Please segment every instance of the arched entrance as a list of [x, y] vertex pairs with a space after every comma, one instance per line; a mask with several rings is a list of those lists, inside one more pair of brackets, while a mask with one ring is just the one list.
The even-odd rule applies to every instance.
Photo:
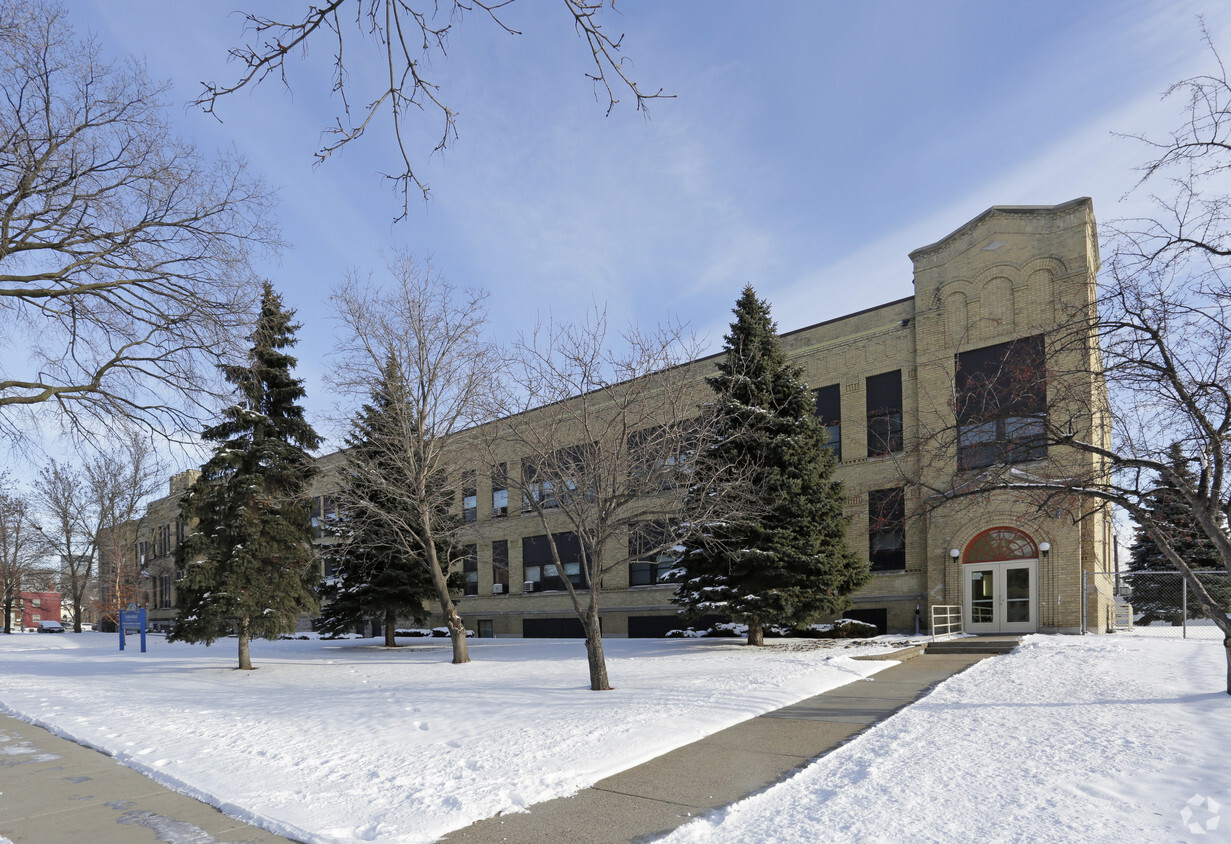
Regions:
[[962, 555], [963, 599], [966, 631], [974, 633], [1029, 633], [1037, 630], [1037, 582], [1038, 550], [1036, 543], [1024, 532], [1012, 527], [996, 527], [982, 532], [972, 539]]

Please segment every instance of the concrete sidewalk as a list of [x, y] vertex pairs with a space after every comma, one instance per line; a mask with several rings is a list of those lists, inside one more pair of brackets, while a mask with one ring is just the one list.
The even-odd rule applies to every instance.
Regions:
[[0, 836], [18, 844], [57, 844], [61, 842], [88, 842], [92, 844], [262, 844], [288, 840], [249, 826], [195, 799], [173, 792], [104, 754], [56, 736], [41, 728], [0, 714]]
[[874, 675], [736, 725], [599, 782], [576, 795], [532, 805], [527, 812], [489, 818], [447, 835], [443, 841], [488, 844], [602, 844], [638, 841], [662, 835], [711, 810], [728, 805], [777, 782], [924, 695], [933, 686], [988, 656], [979, 654], [925, 655], [903, 661]]

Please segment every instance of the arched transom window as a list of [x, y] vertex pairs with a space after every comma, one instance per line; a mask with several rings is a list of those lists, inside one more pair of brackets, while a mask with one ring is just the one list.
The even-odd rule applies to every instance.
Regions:
[[1009, 527], [997, 527], [985, 531], [976, 536], [968, 545], [963, 556], [963, 563], [991, 562], [1020, 559], [1033, 559], [1039, 556], [1037, 547], [1032, 539], [1022, 531]]

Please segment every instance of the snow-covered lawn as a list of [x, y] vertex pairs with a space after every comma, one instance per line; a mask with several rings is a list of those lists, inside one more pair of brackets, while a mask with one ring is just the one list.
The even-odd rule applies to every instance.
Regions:
[[[311, 841], [426, 841], [480, 818], [559, 796], [758, 713], [768, 711], [893, 664], [846, 659], [854, 650], [795, 651], [780, 647], [752, 653], [732, 640], [608, 640], [613, 693], [591, 693], [587, 687], [584, 650], [579, 640], [473, 640], [470, 666], [450, 666], [447, 641], [408, 640], [409, 647], [387, 652], [373, 640], [255, 642], [256, 672], [234, 672], [234, 641], [202, 649], [151, 638], [150, 653], [117, 653], [113, 635], [0, 636], [0, 708], [115, 755], [154, 778], [266, 828]], [[775, 788], [674, 832], [669, 842], [938, 841], [1214, 841], [1230, 839], [1231, 785], [1231, 698], [1225, 694], [1222, 643], [1118, 635], [1080, 637], [1030, 636], [1015, 654], [984, 661]]]
[[983, 661], [780, 785], [676, 831], [663, 842], [927, 842], [955, 841], [1086, 842], [1231, 841], [1231, 697], [1225, 693], [1225, 660], [1221, 641], [1181, 641], [1118, 635], [1076, 637], [1032, 636], [1014, 654]]
[[484, 817], [563, 795], [720, 729], [872, 673], [894, 663], [852, 660], [846, 656], [871, 649], [795, 650], [783, 645], [754, 653], [735, 640], [609, 640], [605, 643], [614, 692], [589, 692], [584, 647], [580, 640], [471, 640], [472, 664], [451, 666], [447, 640], [405, 640], [408, 646], [390, 652], [373, 640], [253, 642], [254, 672], [236, 672], [234, 639], [208, 647], [171, 644], [151, 635], [148, 654], [140, 654], [135, 636], [121, 655], [114, 634], [0, 635], [0, 709], [111, 754], [153, 778], [274, 832], [309, 841], [428, 841]]

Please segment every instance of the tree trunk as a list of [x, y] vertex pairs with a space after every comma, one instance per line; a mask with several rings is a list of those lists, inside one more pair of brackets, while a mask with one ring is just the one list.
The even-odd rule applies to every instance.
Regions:
[[764, 633], [763, 628], [759, 619], [749, 620], [748, 626], [747, 641], [747, 645], [752, 646], [764, 646]]
[[591, 686], [591, 690], [598, 691], [611, 690], [608, 677], [600, 627], [597, 615], [587, 619], [586, 628], [586, 648]]
[[1224, 648], [1227, 664], [1227, 691], [1228, 695], [1231, 695], [1231, 636], [1226, 636], [1224, 639]]
[[384, 626], [385, 646], [391, 648], [396, 647], [396, 616], [394, 610], [387, 610], [385, 614]]
[[80, 589], [74, 589], [72, 596], [73, 611], [74, 615], [73, 630], [76, 633], [82, 633], [81, 622], [81, 614], [82, 595]]
[[249, 620], [245, 617], [240, 620], [238, 632], [238, 670], [253, 670], [250, 656], [249, 645]]

